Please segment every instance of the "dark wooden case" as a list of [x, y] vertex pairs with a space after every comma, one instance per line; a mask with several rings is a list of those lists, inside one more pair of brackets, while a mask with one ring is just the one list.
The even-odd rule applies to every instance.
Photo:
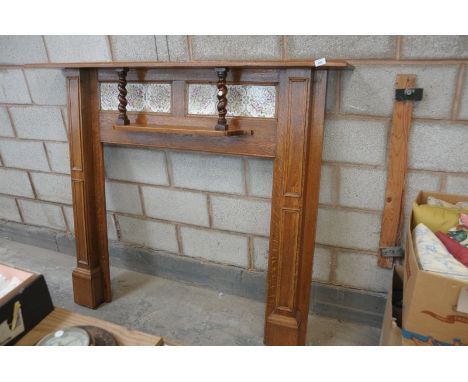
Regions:
[[24, 331], [19, 334], [4, 344], [2, 345], [13, 345], [32, 329], [54, 309], [51, 297], [44, 276], [39, 274], [35, 274], [19, 286], [13, 293], [9, 293], [5, 303], [0, 306], [0, 323], [7, 321], [8, 325], [12, 324], [15, 309], [15, 305], [19, 303], [21, 311], [21, 315], [24, 327]]

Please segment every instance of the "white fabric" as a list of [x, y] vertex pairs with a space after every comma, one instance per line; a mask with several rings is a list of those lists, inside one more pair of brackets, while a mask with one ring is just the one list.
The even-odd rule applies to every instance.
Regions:
[[468, 267], [466, 267], [455, 259], [448, 251], [443, 244], [437, 237], [428, 227], [421, 223], [413, 229], [413, 238], [416, 252], [420, 265], [423, 270], [443, 274], [449, 277], [466, 280], [468, 280]]

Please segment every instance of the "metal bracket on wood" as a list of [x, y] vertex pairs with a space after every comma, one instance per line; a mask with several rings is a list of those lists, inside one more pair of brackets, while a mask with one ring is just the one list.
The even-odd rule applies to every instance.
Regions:
[[404, 89], [396, 89], [395, 92], [395, 100], [400, 101], [421, 101], [422, 99], [423, 93], [423, 89], [421, 88], [408, 88]]
[[402, 247], [395, 246], [397, 247], [384, 247], [380, 248], [380, 254], [382, 257], [389, 258], [397, 258], [404, 257], [404, 251]]
[[400, 240], [402, 216], [404, 209], [405, 184], [407, 171], [409, 137], [414, 103], [410, 100], [422, 99], [422, 89], [416, 89], [416, 75], [397, 75], [395, 86], [396, 101], [394, 103], [392, 122], [389, 138], [389, 144], [387, 176], [387, 182], [385, 194], [385, 200], [379, 244], [380, 249], [379, 253], [378, 266], [385, 268], [391, 268], [393, 265], [393, 254], [403, 252], [386, 249], [396, 247], [400, 244]]

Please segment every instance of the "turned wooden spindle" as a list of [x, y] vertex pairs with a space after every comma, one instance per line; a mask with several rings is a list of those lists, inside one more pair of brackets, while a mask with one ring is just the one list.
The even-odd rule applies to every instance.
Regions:
[[128, 68], [122, 68], [118, 69], [118, 73], [119, 79], [118, 84], [119, 96], [118, 94], [119, 103], [118, 107], [119, 113], [116, 123], [118, 125], [129, 125], [130, 122], [127, 116], [127, 110], [126, 108], [128, 103], [126, 97], [128, 92], [126, 88], [127, 82], [126, 77], [128, 72]]
[[228, 90], [226, 84], [226, 79], [228, 68], [222, 67], [224, 68], [215, 68], [218, 77], [217, 88], [217, 95], [218, 101], [217, 105], [218, 115], [218, 120], [215, 126], [215, 130], [224, 131], [228, 130], [228, 125], [226, 117], [227, 111], [227, 94]]

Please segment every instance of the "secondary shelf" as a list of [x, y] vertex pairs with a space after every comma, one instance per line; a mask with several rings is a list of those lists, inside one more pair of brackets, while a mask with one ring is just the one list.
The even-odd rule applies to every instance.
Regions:
[[152, 133], [167, 134], [179, 135], [198, 136], [219, 137], [234, 136], [253, 135], [253, 131], [251, 130], [232, 129], [221, 131], [205, 128], [197, 128], [180, 126], [162, 125], [144, 125], [140, 124], [118, 125], [116, 124], [113, 126], [114, 130]]

